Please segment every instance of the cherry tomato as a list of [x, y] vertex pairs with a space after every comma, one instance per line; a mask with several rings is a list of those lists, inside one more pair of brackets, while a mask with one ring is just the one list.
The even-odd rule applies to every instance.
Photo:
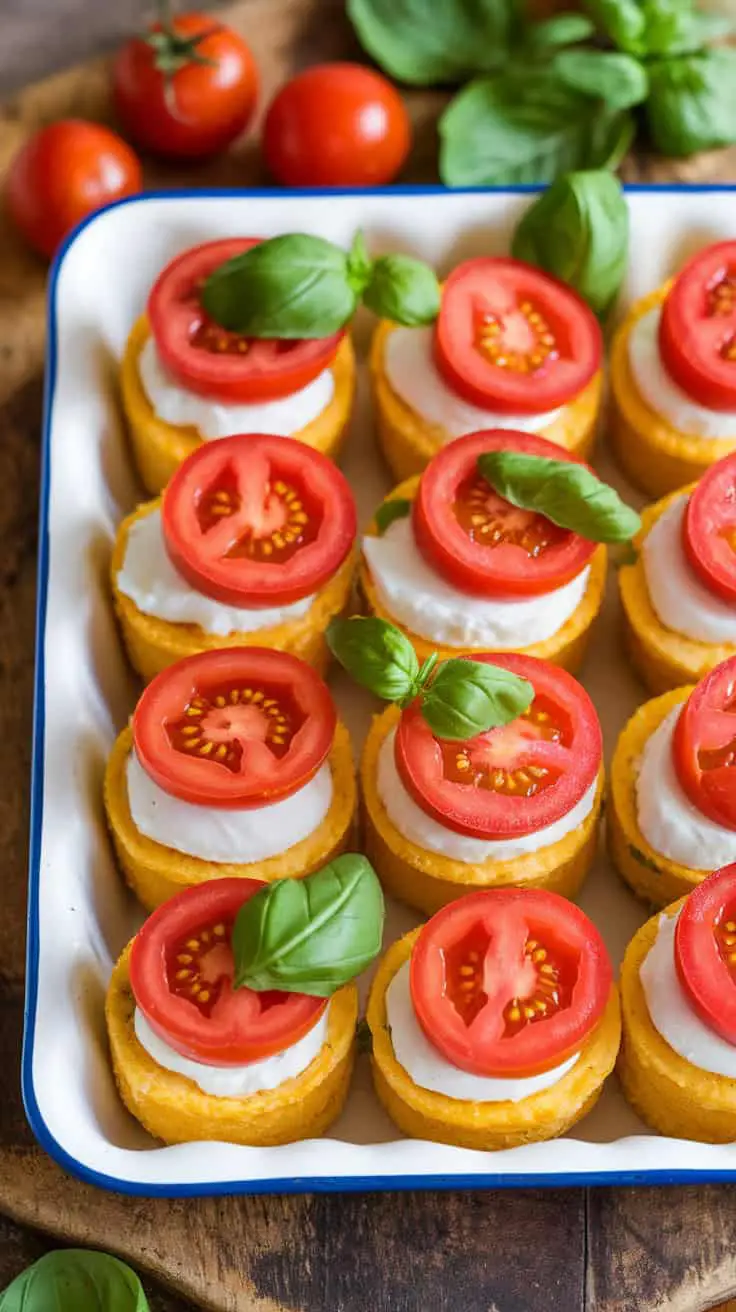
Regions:
[[523, 1077], [549, 1070], [577, 1053], [603, 1016], [612, 985], [612, 970], [606, 947], [596, 927], [580, 909], [560, 895], [544, 890], [499, 889], [475, 892], [445, 906], [425, 924], [411, 954], [410, 987], [415, 1014], [429, 1041], [455, 1066], [482, 1076]]
[[678, 918], [675, 931], [675, 962], [678, 975], [690, 1003], [706, 1025], [730, 1043], [736, 1044], [736, 863], [718, 870], [696, 887], [688, 896]]
[[411, 146], [411, 126], [403, 101], [393, 85], [373, 69], [349, 63], [317, 65], [297, 75], [279, 91], [270, 106], [264, 123], [263, 148], [268, 169], [282, 184], [293, 187], [322, 186], [377, 186], [391, 181], [402, 167]]
[[258, 238], [215, 240], [189, 250], [175, 258], [160, 274], [149, 295], [148, 314], [158, 353], [169, 372], [191, 391], [228, 402], [255, 402], [287, 396], [304, 387], [331, 364], [343, 336], [342, 332], [323, 339], [284, 340], [251, 339], [229, 332], [208, 319], [200, 303], [198, 287], [217, 267], [255, 245]]
[[142, 177], [140, 162], [128, 144], [106, 127], [93, 123], [69, 119], [56, 122], [35, 132], [13, 159], [7, 178], [7, 201], [11, 217], [28, 242], [42, 254], [51, 257], [66, 235], [87, 215], [113, 201], [141, 191]]
[[188, 657], [161, 672], [145, 689], [134, 712], [132, 727], [136, 754], [147, 774], [165, 791], [190, 803], [213, 807], [246, 809], [268, 805], [297, 791], [315, 775], [331, 749], [336, 723], [335, 707], [325, 683], [306, 663], [289, 654], [261, 647], [219, 649]]
[[659, 342], [661, 357], [667, 371], [676, 383], [697, 402], [712, 410], [736, 411], [736, 241], [728, 241], [711, 246], [700, 252], [685, 265], [672, 286], [662, 308], [659, 330]]
[[464, 741], [442, 740], [433, 735], [416, 702], [403, 711], [395, 740], [396, 765], [404, 783], [419, 806], [448, 829], [480, 838], [503, 839], [537, 832], [563, 817], [578, 803], [594, 782], [601, 764], [602, 738], [598, 716], [588, 694], [569, 673], [544, 661], [517, 653], [485, 653], [472, 658], [513, 672], [533, 684], [535, 696], [528, 710], [516, 720]]
[[199, 591], [233, 606], [286, 605], [313, 594], [333, 576], [348, 556], [357, 531], [356, 509], [350, 486], [331, 460], [292, 438], [255, 434], [234, 436], [200, 446], [180, 467], [164, 492], [162, 512], [164, 537], [168, 553], [178, 572]]
[[325, 999], [287, 992], [256, 992], [245, 987], [233, 989], [233, 958], [230, 944], [234, 922], [242, 905], [265, 885], [259, 880], [231, 878], [213, 880], [184, 890], [158, 908], [146, 921], [133, 942], [130, 958], [130, 981], [136, 1003], [153, 1030], [173, 1049], [189, 1059], [219, 1066], [239, 1065], [268, 1057], [294, 1044], [312, 1028], [327, 1004]]
[[435, 326], [435, 359], [440, 372], [453, 390], [473, 404], [509, 413], [541, 413], [555, 409], [576, 397], [601, 367], [603, 347], [600, 325], [586, 303], [569, 287], [537, 269], [511, 258], [482, 258], [465, 261], [454, 270], [444, 285], [440, 313]]
[[677, 722], [673, 742], [674, 763], [681, 784], [694, 806], [715, 822], [729, 829], [736, 829], [736, 656], [719, 665], [699, 682], [684, 705]]
[[575, 460], [572, 455], [537, 435], [496, 429], [465, 435], [441, 449], [422, 474], [413, 507], [413, 530], [417, 546], [429, 565], [460, 591], [483, 597], [529, 596], [550, 592], [576, 577], [588, 563], [597, 545], [555, 524], [539, 513], [516, 508], [495, 492], [477, 468], [478, 457], [491, 450], [507, 449], [557, 460]]
[[254, 112], [258, 90], [258, 75], [253, 55], [243, 39], [214, 16], [188, 12], [164, 23], [154, 23], [145, 35], [134, 37], [121, 48], [114, 62], [112, 72], [115, 106], [126, 131], [139, 145], [165, 158], [203, 158], [223, 150], [246, 128]]
[[736, 601], [736, 453], [716, 463], [705, 474], [689, 498], [683, 524], [683, 541], [686, 554], [693, 568], [707, 588], [730, 602]]

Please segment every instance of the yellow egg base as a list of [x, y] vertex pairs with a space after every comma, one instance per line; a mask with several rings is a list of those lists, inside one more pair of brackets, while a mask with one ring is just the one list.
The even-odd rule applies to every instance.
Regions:
[[[127, 422], [132, 452], [141, 482], [152, 496], [162, 491], [182, 461], [203, 443], [196, 427], [171, 425], [155, 414], [140, 380], [138, 359], [151, 331], [146, 316], [140, 316], [131, 331], [121, 363], [120, 382], [123, 407]], [[351, 415], [355, 391], [356, 369], [354, 353], [350, 337], [345, 335], [331, 367], [334, 381], [334, 395], [325, 410], [305, 427], [292, 434], [294, 438], [332, 458], [337, 457]]]
[[104, 787], [105, 810], [119, 865], [126, 880], [144, 907], [152, 910], [185, 888], [211, 879], [229, 877], [255, 878], [269, 882], [285, 878], [301, 878], [320, 868], [350, 847], [354, 831], [357, 797], [352, 750], [347, 729], [338, 722], [329, 761], [333, 779], [333, 800], [327, 815], [313, 833], [281, 854], [253, 863], [211, 862], [181, 853], [143, 835], [134, 824], [129, 807], [126, 776], [126, 763], [133, 745], [131, 728], [124, 729], [116, 741], [106, 768]]

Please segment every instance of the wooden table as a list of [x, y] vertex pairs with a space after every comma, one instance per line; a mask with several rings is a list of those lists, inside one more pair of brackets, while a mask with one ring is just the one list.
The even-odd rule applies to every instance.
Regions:
[[[118, 1251], [145, 1273], [159, 1275], [177, 1294], [150, 1283], [152, 1306], [158, 1312], [184, 1312], [199, 1306], [255, 1312], [507, 1312], [700, 1312], [736, 1292], [736, 1188], [423, 1193], [149, 1202], [103, 1195], [68, 1178], [35, 1147], [23, 1118], [18, 1090], [23, 968], [23, 924], [30, 728], [43, 272], [4, 231], [0, 231], [0, 777], [0, 1095], [0, 1213], [0, 1287], [54, 1242], [37, 1231]], [[106, 49], [135, 27], [149, 7], [143, 0], [22, 0], [1, 0], [0, 93], [7, 96], [35, 78]], [[235, 17], [262, 61], [267, 91], [298, 63], [358, 54], [339, 0], [240, 0]], [[14, 97], [0, 120], [0, 170], [29, 125], [64, 111], [104, 114], [104, 72], [95, 64]], [[410, 98], [419, 140], [410, 171], [414, 179], [432, 177], [434, 152], [433, 118], [443, 98], [432, 92]], [[637, 159], [629, 165], [629, 176], [735, 177], [736, 160], [730, 152], [674, 168]], [[244, 154], [193, 177], [242, 185], [261, 176], [251, 147]]]

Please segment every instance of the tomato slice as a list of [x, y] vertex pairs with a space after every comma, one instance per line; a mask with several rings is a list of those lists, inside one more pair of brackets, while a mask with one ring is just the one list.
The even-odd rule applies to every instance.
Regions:
[[268, 805], [294, 793], [315, 775], [331, 749], [336, 723], [336, 712], [327, 686], [310, 666], [289, 653], [255, 647], [208, 651], [184, 659], [158, 674], [145, 689], [137, 705], [132, 722], [135, 751], [145, 771], [163, 790], [189, 803], [212, 807], [248, 809]]
[[587, 693], [571, 675], [545, 661], [516, 653], [485, 653], [472, 659], [505, 668], [532, 683], [535, 695], [528, 711], [516, 720], [465, 741], [440, 740], [433, 735], [416, 702], [403, 711], [395, 739], [396, 765], [406, 787], [421, 808], [450, 830], [485, 839], [505, 839], [536, 832], [566, 815], [586, 793], [598, 774], [602, 753], [602, 735], [597, 713]]
[[678, 275], [662, 307], [659, 329], [659, 344], [662, 361], [674, 381], [697, 402], [711, 410], [736, 411], [736, 240], [711, 245], [690, 259]]
[[154, 284], [148, 299], [148, 317], [159, 354], [168, 371], [189, 391], [227, 402], [259, 402], [287, 396], [304, 387], [331, 364], [344, 333], [340, 332], [327, 338], [292, 340], [250, 338], [226, 331], [206, 316], [200, 301], [199, 290], [203, 282], [217, 267], [255, 245], [259, 238], [215, 240], [186, 251], [166, 266]]
[[600, 325], [586, 303], [569, 287], [532, 266], [510, 258], [482, 258], [465, 261], [454, 270], [444, 285], [441, 308], [435, 330], [435, 359], [440, 372], [453, 390], [475, 405], [516, 414], [539, 413], [555, 409], [577, 396], [601, 367], [603, 347]]
[[688, 560], [707, 588], [729, 602], [736, 600], [736, 453], [714, 464], [705, 474], [689, 498], [683, 522], [683, 544]]
[[169, 555], [178, 572], [197, 590], [229, 605], [258, 607], [290, 604], [314, 593], [336, 573], [350, 552], [358, 528], [355, 502], [347, 480], [328, 457], [290, 438], [250, 433], [200, 445], [180, 466], [164, 493], [162, 511], [164, 538]]
[[705, 815], [725, 828], [736, 829], [736, 656], [722, 663], [699, 682], [685, 703], [678, 719], [673, 740], [673, 760], [682, 786], [692, 802]]
[[688, 896], [678, 918], [675, 930], [675, 964], [680, 981], [691, 1005], [706, 1025], [730, 1043], [736, 1044], [736, 863], [715, 872], [695, 888]]
[[410, 965], [410, 988], [416, 1016], [429, 1041], [455, 1066], [482, 1076], [523, 1077], [549, 1070], [577, 1053], [603, 1016], [611, 988], [612, 970], [606, 947], [596, 927], [578, 907], [558, 894], [542, 890], [498, 889], [475, 892], [445, 906], [428, 921], [415, 944]]
[[148, 918], [134, 940], [130, 957], [130, 981], [136, 1003], [154, 1032], [174, 1050], [192, 1060], [218, 1066], [246, 1064], [275, 1054], [294, 1044], [311, 1029], [326, 1006], [326, 999], [295, 993], [275, 991], [263, 992], [233, 987], [233, 958], [230, 944], [234, 922], [241, 906], [264, 886], [263, 881], [228, 877], [187, 888], [162, 905]]
[[477, 460], [483, 453], [503, 449], [559, 460], [575, 460], [570, 454], [542, 437], [510, 430], [495, 429], [465, 435], [446, 446], [431, 460], [421, 477], [413, 507], [413, 529], [417, 546], [429, 565], [460, 591], [487, 598], [538, 595], [562, 586], [580, 573], [592, 556], [597, 545], [571, 531], [558, 527], [541, 514], [516, 508], [496, 493], [477, 469]]

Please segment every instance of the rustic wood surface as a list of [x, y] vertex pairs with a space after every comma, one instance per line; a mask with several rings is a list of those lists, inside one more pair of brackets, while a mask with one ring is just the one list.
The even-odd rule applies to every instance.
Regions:
[[[44, 270], [0, 217], [0, 779], [0, 898], [0, 1212], [0, 1288], [56, 1240], [109, 1248], [176, 1292], [150, 1287], [153, 1312], [188, 1312], [197, 1307], [232, 1312], [400, 1312], [606, 1312], [699, 1312], [736, 1293], [736, 1188], [322, 1196], [160, 1202], [106, 1196], [68, 1177], [35, 1147], [25, 1123], [18, 1090], [21, 1029], [28, 780], [30, 749], [36, 506], [43, 336]], [[29, 129], [66, 113], [105, 119], [109, 114], [104, 52], [139, 24], [151, 7], [140, 0], [14, 0], [1, 0], [0, 91], [0, 175]], [[223, 11], [248, 37], [260, 61], [266, 97], [291, 69], [321, 59], [359, 55], [339, 0], [243, 0]], [[251, 185], [265, 180], [252, 137], [215, 164], [186, 172], [149, 166], [148, 177], [155, 184]], [[677, 165], [636, 156], [626, 165], [629, 178], [694, 180], [736, 178], [736, 150]], [[416, 181], [435, 178], [435, 119], [445, 97], [432, 91], [409, 96], [418, 141], [407, 176]], [[89, 61], [30, 87], [28, 81], [83, 59]]]

